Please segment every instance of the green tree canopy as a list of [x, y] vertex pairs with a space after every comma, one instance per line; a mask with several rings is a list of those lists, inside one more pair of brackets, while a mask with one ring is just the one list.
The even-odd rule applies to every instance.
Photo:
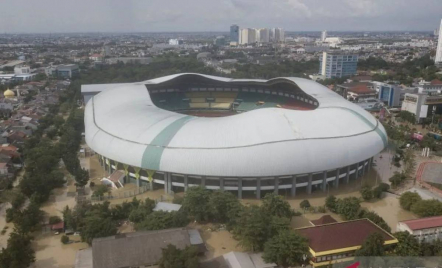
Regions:
[[280, 266], [285, 267], [296, 266], [304, 263], [305, 259], [309, 253], [308, 240], [293, 231], [287, 230], [280, 232], [274, 236], [265, 243], [263, 258], [265, 262], [270, 263], [275, 263]]
[[265, 211], [269, 215], [288, 218], [291, 219], [293, 215], [293, 211], [291, 208], [290, 204], [281, 196], [274, 193], [269, 193], [271, 194], [266, 194], [263, 200], [262, 207], [263, 211]]
[[356, 251], [356, 255], [359, 256], [366, 256], [364, 257], [373, 256], [385, 256], [384, 241], [383, 237], [380, 233], [376, 232], [368, 236], [359, 250]]
[[400, 197], [400, 206], [404, 209], [408, 211], [410, 211], [412, 206], [413, 205], [418, 202], [422, 200], [422, 199], [418, 193], [412, 192], [404, 192]]
[[360, 208], [360, 202], [358, 198], [354, 197], [345, 197], [347, 198], [340, 199], [337, 203], [337, 213], [341, 215], [347, 220], [349, 220], [356, 219]]

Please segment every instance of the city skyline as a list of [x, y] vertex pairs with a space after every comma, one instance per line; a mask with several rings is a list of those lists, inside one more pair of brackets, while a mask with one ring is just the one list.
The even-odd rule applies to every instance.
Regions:
[[439, 26], [442, 2], [437, 0], [428, 0], [419, 8], [415, 8], [415, 2], [411, 0], [374, 1], [335, 0], [326, 2], [317, 0], [309, 1], [296, 0], [274, 1], [270, 4], [262, 0], [255, 1], [245, 0], [228, 0], [213, 2], [197, 0], [192, 0], [184, 2], [138, 1], [97, 0], [92, 2], [83, 0], [73, 2], [49, 0], [34, 2], [4, 0], [0, 12], [0, 33], [93, 32], [190, 32], [223, 31], [233, 23], [246, 26], [252, 25], [258, 28], [267, 27], [271, 28], [280, 27], [288, 31], [321, 31], [325, 29], [329, 31], [432, 31]]

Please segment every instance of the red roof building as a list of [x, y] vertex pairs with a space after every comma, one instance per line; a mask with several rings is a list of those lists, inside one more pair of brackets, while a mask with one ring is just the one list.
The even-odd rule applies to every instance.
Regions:
[[442, 216], [437, 216], [433, 217], [429, 217], [425, 218], [402, 221], [397, 224], [397, 231], [405, 231], [409, 233], [422, 242], [422, 241], [429, 242], [437, 240], [442, 240]]
[[306, 237], [309, 241], [309, 246], [312, 257], [309, 263], [314, 267], [320, 267], [340, 262], [353, 261], [356, 250], [360, 249], [365, 240], [372, 234], [377, 233], [381, 234], [384, 240], [384, 245], [391, 245], [395, 244], [399, 241], [390, 234], [369, 220], [367, 219], [361, 219], [350, 221], [333, 223], [309, 227], [297, 229], [296, 231], [302, 236]]

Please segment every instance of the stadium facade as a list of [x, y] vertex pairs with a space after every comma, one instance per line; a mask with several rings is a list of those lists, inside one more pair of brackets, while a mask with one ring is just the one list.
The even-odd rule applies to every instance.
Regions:
[[373, 157], [385, 148], [388, 142], [385, 129], [371, 114], [325, 87], [313, 81], [300, 78], [278, 78], [267, 80], [233, 79], [195, 74], [178, 74], [136, 83], [112, 85], [82, 85], [82, 93], [87, 101], [85, 112], [86, 143], [99, 155], [100, 162], [109, 173], [118, 170], [124, 170], [127, 182], [134, 182], [140, 185], [148, 184], [153, 188], [163, 187], [166, 192], [184, 191], [193, 186], [202, 185], [209, 189], [221, 189], [236, 192], [241, 199], [243, 195], [261, 197], [267, 192], [285, 192], [294, 196], [300, 191], [310, 192], [339, 186], [363, 175], [371, 166]]

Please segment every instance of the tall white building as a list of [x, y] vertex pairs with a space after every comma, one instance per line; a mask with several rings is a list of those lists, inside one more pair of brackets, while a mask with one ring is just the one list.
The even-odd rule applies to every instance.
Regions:
[[439, 28], [439, 35], [437, 49], [436, 51], [435, 64], [439, 66], [442, 66], [442, 21], [441, 19], [441, 24]]
[[270, 32], [268, 28], [261, 28], [263, 29], [259, 29], [259, 42], [264, 43], [268, 43], [270, 40]]
[[322, 30], [321, 37], [321, 41], [324, 42], [325, 42], [325, 41], [327, 37], [327, 32], [325, 29], [323, 32]]
[[244, 45], [248, 44], [252, 44], [258, 41], [259, 41], [259, 30], [258, 30], [251, 28], [240, 29], [240, 40], [239, 44]]
[[272, 28], [270, 31], [270, 40], [274, 42], [284, 42], [285, 38], [284, 31], [282, 28]]

